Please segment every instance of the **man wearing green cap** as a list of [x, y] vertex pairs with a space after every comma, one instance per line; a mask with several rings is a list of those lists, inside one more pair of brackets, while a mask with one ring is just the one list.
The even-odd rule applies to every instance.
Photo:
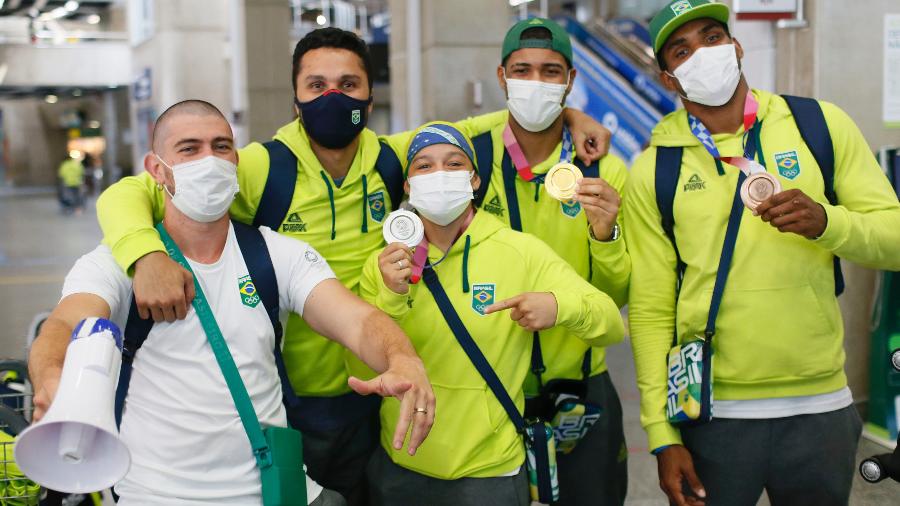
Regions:
[[900, 204], [855, 123], [835, 105], [806, 98], [776, 95], [749, 87], [739, 65], [744, 51], [728, 30], [729, 10], [725, 5], [699, 0], [669, 2], [652, 20], [650, 30], [663, 84], [680, 95], [685, 109], [667, 115], [653, 131], [651, 146], [633, 164], [623, 207], [633, 270], [629, 295], [629, 319], [641, 401], [641, 422], [648, 434], [650, 450], [657, 455], [661, 487], [674, 505], [755, 505], [765, 489], [773, 505], [847, 505], [861, 425], [844, 373], [843, 329], [837, 297], [844, 285], [837, 256], [875, 269], [900, 269]]
[[[473, 139], [483, 183], [475, 197], [476, 205], [516, 230], [531, 233], [545, 242], [583, 278], [609, 295], [621, 307], [626, 301], [631, 264], [617, 222], [621, 191], [628, 175], [622, 159], [609, 155], [588, 166], [573, 158], [571, 136], [560, 114], [576, 75], [569, 36], [560, 25], [549, 19], [533, 18], [515, 23], [506, 34], [497, 71], [498, 83], [507, 96], [508, 116], [502, 124]], [[556, 426], [560, 499], [555, 505], [623, 504], [627, 488], [627, 450], [625, 445], [620, 402], [607, 370], [604, 348], [592, 348], [565, 327], [556, 327], [533, 334], [532, 373], [526, 382], [526, 416], [540, 416]], [[552, 166], [572, 162], [584, 176], [572, 198], [560, 201], [544, 191], [545, 179]]]

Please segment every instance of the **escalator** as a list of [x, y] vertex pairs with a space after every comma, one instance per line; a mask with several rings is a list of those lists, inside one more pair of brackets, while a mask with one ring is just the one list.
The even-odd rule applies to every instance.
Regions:
[[601, 122], [613, 132], [611, 151], [630, 163], [648, 144], [653, 127], [667, 114], [677, 108], [676, 96], [664, 88], [656, 79], [657, 69], [652, 54], [642, 37], [624, 35], [627, 25], [621, 22], [609, 25], [599, 22], [588, 28], [570, 17], [557, 17], [557, 21], [565, 28], [572, 38], [574, 61], [578, 76], [567, 104], [582, 110]]

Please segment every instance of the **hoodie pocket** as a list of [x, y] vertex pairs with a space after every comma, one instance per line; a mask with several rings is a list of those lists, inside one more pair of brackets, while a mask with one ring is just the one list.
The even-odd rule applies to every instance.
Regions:
[[[395, 462], [418, 472], [444, 479], [454, 479], [465, 476], [484, 468], [496, 465], [509, 453], [509, 447], [514, 446], [517, 437], [513, 428], [509, 431], [499, 430], [503, 422], [510, 424], [504, 412], [504, 420], [497, 420], [493, 415], [489, 397], [492, 393], [484, 388], [460, 388], [433, 384], [436, 401], [436, 416], [432, 430], [414, 457], [408, 456], [405, 451], [391, 453]], [[397, 417], [388, 417], [382, 420], [388, 424], [382, 430], [393, 432]]]
[[717, 332], [714, 339], [715, 359], [715, 378], [734, 383], [785, 382], [824, 377], [834, 374], [842, 367], [843, 357], [839, 312], [836, 301], [823, 300], [809, 284], [791, 287], [736, 291], [729, 294], [728, 309], [721, 314], [717, 322]]

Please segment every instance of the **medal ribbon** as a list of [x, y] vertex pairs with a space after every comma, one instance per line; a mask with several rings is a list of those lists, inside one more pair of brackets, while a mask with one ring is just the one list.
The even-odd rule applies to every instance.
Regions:
[[[427, 262], [427, 257], [429, 246], [429, 242], [426, 236], [422, 240], [416, 247], [413, 255], [412, 272], [410, 279], [411, 284], [415, 284], [421, 279], [423, 270]], [[475, 213], [474, 208], [470, 208], [467, 215], [463, 220], [461, 228], [450, 247], [462, 236], [471, 223]], [[446, 256], [450, 249], [449, 247], [444, 256]], [[442, 259], [432, 265], [437, 265]]]
[[[518, 174], [524, 181], [540, 183], [543, 182], [544, 175], [537, 176], [531, 171], [531, 167], [524, 154], [524, 153], [515, 137], [509, 124], [508, 123], [503, 132], [503, 139], [506, 149], [509, 154]], [[562, 143], [560, 157], [560, 162], [570, 163], [571, 161], [573, 147], [572, 138], [568, 129], [564, 124], [563, 128]]]
[[745, 100], [743, 118], [745, 145], [743, 157], [721, 157], [712, 135], [702, 122], [693, 115], [688, 114], [689, 125], [692, 132], [714, 159], [736, 166], [747, 175], [760, 172], [765, 172], [764, 168], [754, 160], [757, 148], [751, 132], [755, 128], [759, 128], [757, 117], [759, 105], [752, 92], [748, 91]]

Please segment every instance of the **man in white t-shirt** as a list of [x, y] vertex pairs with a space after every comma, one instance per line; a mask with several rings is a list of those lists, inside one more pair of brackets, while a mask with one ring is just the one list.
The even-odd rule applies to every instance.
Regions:
[[[121, 505], [184, 505], [261, 504], [261, 484], [250, 444], [221, 371], [196, 313], [190, 309], [185, 319], [155, 324], [135, 357], [119, 435], [132, 453], [132, 466], [125, 478], [115, 486]], [[249, 274], [227, 211], [237, 189], [235, 151], [230, 126], [217, 108], [205, 102], [192, 100], [174, 105], [160, 116], [154, 129], [153, 152], [145, 157], [145, 167], [166, 195], [165, 229], [184, 254], [196, 276], [232, 354], [262, 426], [287, 426], [281, 386], [274, 356], [275, 332], [263, 303], [252, 304], [240, 293], [240, 280]], [[366, 383], [351, 377], [350, 386], [360, 392], [399, 397], [406, 411], [395, 432], [395, 446], [401, 447], [411, 425], [408, 452], [414, 453], [433, 423], [434, 397], [422, 364], [406, 336], [392, 320], [348, 291], [336, 278], [325, 260], [309, 245], [261, 227], [277, 280], [281, 312], [297, 312], [315, 330], [347, 347], [382, 375]], [[83, 317], [107, 317], [124, 329], [131, 305], [132, 281], [116, 264], [108, 247], [101, 246], [79, 259], [65, 280], [62, 300], [44, 324], [30, 354], [30, 370], [35, 389], [35, 420], [43, 416], [56, 393], [71, 330]], [[345, 505], [341, 495], [325, 490], [307, 477], [308, 503], [318, 506]]]

